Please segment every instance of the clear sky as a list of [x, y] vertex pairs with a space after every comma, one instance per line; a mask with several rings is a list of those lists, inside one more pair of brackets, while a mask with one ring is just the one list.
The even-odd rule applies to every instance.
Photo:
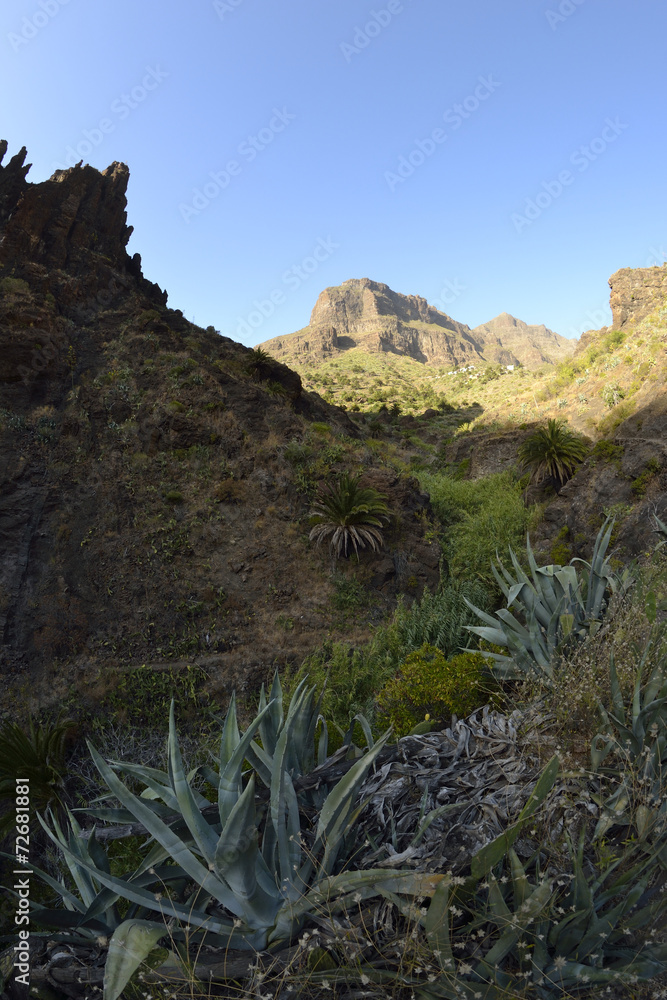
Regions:
[[304, 327], [320, 290], [350, 278], [370, 277], [406, 294], [420, 294], [461, 322], [475, 326], [505, 311], [568, 336], [610, 322], [607, 279], [617, 268], [647, 266], [667, 260], [665, 52], [667, 5], [653, 0], [241, 0], [4, 0], [0, 13], [0, 137], [10, 140], [8, 156], [27, 145], [33, 182], [46, 179], [56, 167], [81, 159], [101, 169], [116, 159], [130, 165], [128, 220], [135, 229], [128, 250], [141, 253], [145, 275], [169, 291], [169, 304], [193, 320], [249, 345]]

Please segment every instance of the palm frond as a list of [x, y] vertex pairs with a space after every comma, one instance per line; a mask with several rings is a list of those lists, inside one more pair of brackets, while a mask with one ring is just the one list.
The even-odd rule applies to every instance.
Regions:
[[566, 427], [563, 420], [549, 419], [545, 427], [538, 428], [519, 448], [518, 455], [525, 468], [530, 468], [533, 481], [538, 483], [549, 477], [562, 484], [573, 474], [577, 466], [585, 457], [587, 450], [586, 442]]
[[310, 540], [319, 545], [328, 538], [333, 562], [343, 554], [346, 558], [352, 547], [358, 558], [359, 550], [369, 546], [376, 552], [383, 543], [383, 523], [389, 520], [390, 512], [385, 496], [374, 489], [360, 486], [361, 474], [353, 476], [346, 472], [336, 480], [323, 485], [319, 490], [313, 502], [310, 520], [311, 525]]

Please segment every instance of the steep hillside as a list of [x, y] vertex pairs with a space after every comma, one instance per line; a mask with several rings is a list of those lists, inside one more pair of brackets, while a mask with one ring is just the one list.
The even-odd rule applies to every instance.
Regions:
[[[346, 414], [304, 390], [299, 375], [207, 329], [196, 327], [166, 305], [166, 294], [142, 276], [139, 254], [130, 259], [125, 249], [131, 230], [126, 224], [127, 166], [115, 163], [101, 173], [86, 165], [59, 172], [41, 184], [27, 183], [24, 149], [0, 169], [0, 659], [3, 702], [14, 706], [66, 697], [69, 690], [99, 694], [111, 683], [110, 670], [129, 666], [198, 663], [208, 672], [213, 688], [253, 687], [275, 661], [298, 661], [327, 634], [365, 632], [369, 615], [384, 614], [399, 590], [415, 593], [438, 580], [438, 552], [424, 538], [427, 501], [415, 484], [382, 467]], [[363, 556], [358, 571], [373, 595], [362, 619], [341, 623], [332, 611], [333, 586], [327, 554], [308, 543], [308, 503], [316, 483], [336, 470], [364, 464], [396, 512], [382, 553]]]
[[260, 346], [275, 358], [293, 365], [298, 369], [332, 359], [354, 349], [367, 353], [405, 357], [429, 366], [458, 367], [462, 365], [493, 363], [534, 365], [563, 359], [573, 350], [572, 343], [541, 326], [531, 327], [505, 314], [473, 330], [429, 305], [424, 298], [396, 293], [386, 285], [366, 279], [349, 279], [340, 286], [324, 289], [312, 312], [309, 326], [296, 333], [264, 342]]
[[[491, 385], [497, 393], [458, 434], [453, 434], [445, 449], [445, 458], [454, 468], [465, 462], [466, 474], [474, 478], [517, 465], [518, 446], [530, 430], [548, 418], [562, 418], [591, 439], [592, 451], [558, 497], [543, 495], [546, 506], [543, 520], [533, 539], [546, 555], [565, 561], [572, 556], [589, 556], [592, 535], [605, 513], [613, 513], [617, 520], [615, 540], [622, 555], [634, 557], [655, 547], [653, 515], [667, 518], [667, 268], [621, 269], [609, 279], [615, 328], [584, 333], [572, 358], [544, 372], [532, 385], [525, 381], [525, 372], [510, 373]], [[461, 376], [473, 388], [467, 375]]]

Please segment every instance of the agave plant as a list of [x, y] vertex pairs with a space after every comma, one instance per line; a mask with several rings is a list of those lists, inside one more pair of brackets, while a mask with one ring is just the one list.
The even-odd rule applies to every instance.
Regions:
[[[592, 772], [610, 778], [616, 787], [612, 795], [594, 794], [593, 798], [601, 807], [601, 815], [593, 835], [594, 840], [603, 837], [613, 827], [626, 827], [633, 830], [638, 841], [648, 844], [660, 852], [661, 861], [667, 862], [667, 748], [667, 661], [664, 655], [654, 664], [648, 677], [644, 683], [645, 666], [654, 649], [654, 641], [650, 639], [640, 659], [630, 705], [626, 707], [616, 669], [613, 651], [610, 656], [611, 709], [608, 713], [600, 701], [599, 708], [605, 731], [594, 738], [591, 748]], [[601, 767], [606, 758], [613, 760], [611, 766]]]
[[[492, 564], [493, 573], [507, 601], [507, 608], [496, 611], [494, 618], [473, 605], [465, 598], [466, 603], [488, 626], [467, 626], [468, 630], [499, 646], [508, 648], [511, 655], [486, 652], [486, 656], [495, 660], [498, 675], [508, 677], [535, 672], [549, 686], [554, 682], [554, 662], [564, 643], [578, 642], [599, 630], [611, 595], [625, 593], [633, 581], [627, 568], [620, 577], [611, 569], [609, 558], [605, 556], [611, 537], [614, 520], [607, 518], [596, 537], [591, 563], [575, 557], [566, 568], [555, 564], [538, 568], [527, 535], [527, 554], [532, 577], [531, 581], [510, 549], [515, 575], [510, 574], [499, 560], [502, 576]], [[525, 626], [508, 610], [514, 605], [525, 619]], [[580, 579], [575, 564], [582, 563], [586, 570]]]
[[[211, 816], [211, 804], [192, 784], [194, 773], [185, 774], [177, 739], [173, 703], [170, 715], [167, 772], [136, 764], [106, 763], [89, 743], [90, 753], [111, 795], [121, 803], [121, 809], [102, 807], [85, 810], [98, 818], [141, 823], [154, 842], [142, 864], [128, 876], [111, 875], [107, 859], [92, 833], [88, 840], [72, 815], [67, 835], [54, 818], [41, 824], [64, 854], [81, 896], [80, 900], [42, 872], [41, 877], [64, 898], [66, 911], [37, 910], [34, 917], [46, 926], [67, 928], [67, 934], [110, 938], [107, 1000], [115, 1000], [133, 973], [168, 930], [174, 940], [199, 940], [218, 947], [259, 950], [289, 943], [311, 913], [342, 894], [377, 892], [397, 875], [385, 871], [341, 872], [354, 824], [365, 803], [356, 804], [358, 789], [389, 736], [389, 732], [356, 760], [323, 798], [314, 826], [303, 829], [295, 781], [301, 770], [326, 755], [326, 730], [320, 735], [316, 752], [312, 747], [318, 715], [314, 691], [301, 684], [294, 694], [285, 719], [277, 698], [263, 699], [258, 715], [241, 737], [232, 700], [221, 735], [218, 769], [206, 769], [207, 780], [215, 782], [217, 800]], [[254, 770], [244, 781], [244, 762], [251, 763], [268, 789], [268, 802], [258, 810]], [[146, 786], [140, 796], [132, 792], [120, 778], [119, 771]], [[116, 906], [123, 899], [134, 907], [127, 918], [119, 923]], [[133, 967], [123, 943], [131, 938], [137, 958]], [[276, 679], [271, 695], [280, 691]]]
[[536, 482], [540, 482], [549, 476], [558, 488], [562, 486], [586, 455], [587, 449], [586, 443], [566, 427], [564, 420], [549, 419], [546, 426], [538, 429], [524, 441], [518, 450], [518, 456], [524, 467], [531, 469], [531, 478]]
[[309, 537], [319, 545], [324, 539], [329, 539], [333, 571], [337, 559], [343, 553], [347, 558], [349, 549], [353, 547], [358, 559], [359, 549], [368, 545], [376, 551], [383, 542], [382, 524], [389, 520], [390, 512], [386, 502], [386, 497], [373, 488], [364, 488], [360, 486], [361, 473], [353, 476], [346, 472], [335, 481], [321, 486], [316, 496], [311, 513], [310, 522], [313, 526]]
[[393, 903], [415, 926], [411, 938], [421, 932], [440, 974], [425, 976], [423, 951], [415, 969], [401, 959], [401, 967], [395, 970], [381, 953], [374, 962], [309, 975], [309, 979], [330, 988], [344, 982], [393, 986], [397, 981], [421, 1000], [480, 1000], [507, 1000], [511, 997], [528, 997], [543, 1000], [575, 995], [607, 984], [622, 985], [650, 979], [666, 970], [667, 946], [650, 936], [667, 910], [665, 898], [650, 899], [651, 864], [645, 858], [633, 863], [631, 850], [626, 853], [626, 868], [618, 874], [618, 860], [587, 876], [583, 834], [576, 845], [568, 838], [569, 872], [556, 874], [540, 861], [541, 850], [523, 864], [514, 848], [505, 846], [500, 861], [482, 876], [441, 876], [425, 907], [415, 907], [393, 895]]
[[666, 544], [667, 544], [667, 525], [654, 514], [654, 517], [656, 524], [654, 531], [659, 537], [661, 539], [656, 548], [656, 551]]
[[541, 872], [538, 858], [524, 865], [511, 847], [503, 863], [481, 881], [472, 878], [456, 889], [444, 882], [438, 887], [422, 922], [429, 943], [441, 966], [441, 977], [435, 985], [422, 988], [422, 997], [471, 998], [481, 995], [489, 1000], [524, 994], [527, 982], [531, 984], [531, 997], [550, 998], [607, 983], [627, 983], [650, 978], [665, 970], [667, 945], [647, 942], [638, 951], [625, 936], [654, 926], [667, 907], [664, 899], [641, 905], [651, 876], [645, 859], [615, 878], [616, 861], [589, 881], [584, 870], [583, 835], [576, 849], [570, 841], [571, 875], [557, 878]]

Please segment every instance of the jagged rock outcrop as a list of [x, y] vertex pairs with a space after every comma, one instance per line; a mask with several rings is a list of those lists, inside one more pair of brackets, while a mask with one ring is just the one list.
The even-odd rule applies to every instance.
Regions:
[[667, 299], [667, 262], [661, 266], [645, 268], [624, 268], [617, 271], [609, 278], [610, 292], [610, 304], [612, 311], [614, 329], [623, 330], [636, 324]]
[[542, 326], [530, 326], [505, 313], [493, 320], [473, 330], [438, 310], [420, 296], [398, 294], [384, 284], [366, 278], [348, 280], [340, 286], [325, 289], [320, 295], [312, 312], [309, 326], [293, 334], [264, 342], [261, 347], [278, 359], [299, 364], [309, 361], [320, 362], [352, 348], [360, 348], [371, 353], [393, 353], [406, 356], [423, 363], [456, 367], [472, 364], [503, 363], [537, 367], [540, 363], [560, 361], [572, 352], [575, 344]]

